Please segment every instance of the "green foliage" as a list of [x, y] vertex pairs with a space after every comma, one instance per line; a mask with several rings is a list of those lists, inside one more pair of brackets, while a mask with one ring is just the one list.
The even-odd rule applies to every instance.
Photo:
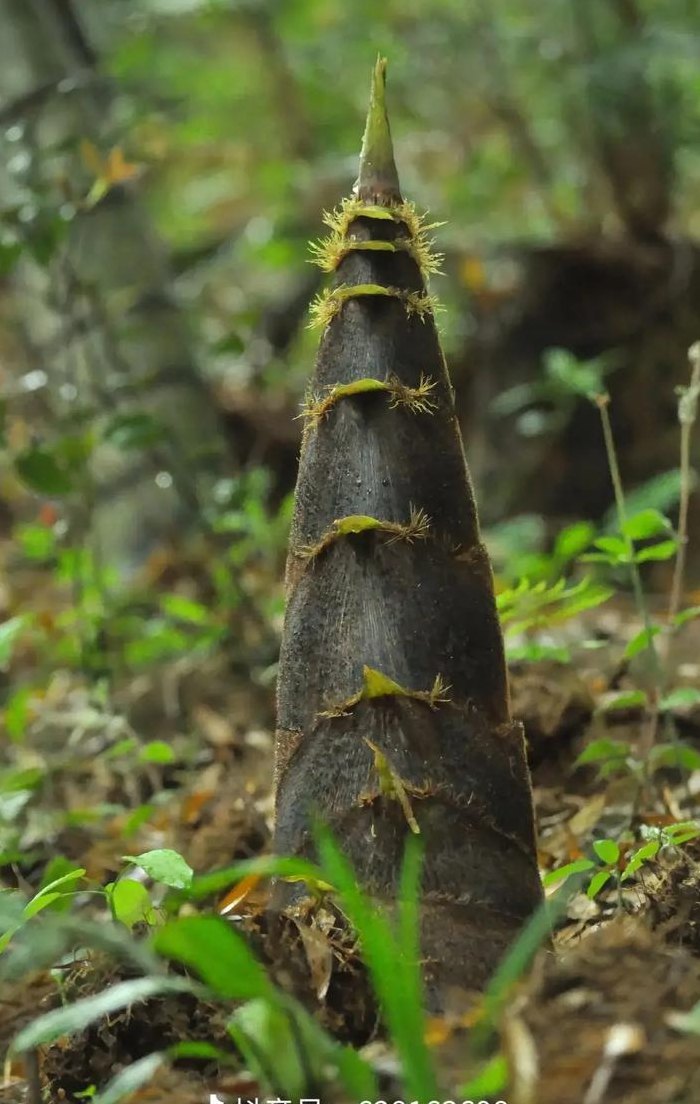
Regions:
[[700, 768], [700, 752], [677, 738], [673, 742], [663, 743], [656, 743], [649, 751], [647, 773], [653, 775], [656, 771], [666, 768], [692, 772]]
[[459, 1093], [460, 1097], [475, 1100], [481, 1100], [485, 1098], [502, 1096], [508, 1083], [509, 1070], [507, 1060], [503, 1054], [498, 1053], [482, 1065], [478, 1073], [471, 1077], [467, 1083], [460, 1088]]
[[[623, 519], [620, 536], [603, 536], [593, 541], [593, 547], [597, 550], [581, 557], [582, 562], [597, 562], [605, 564], [613, 568], [633, 564], [641, 564], [646, 562], [668, 560], [676, 554], [678, 543], [669, 520], [656, 509], [648, 508]], [[665, 538], [640, 549], [634, 547], [636, 542], [654, 539], [663, 534]]]
[[295, 1002], [277, 996], [273, 999], [259, 998], [248, 1002], [235, 1012], [229, 1024], [229, 1030], [249, 1069], [272, 1091], [281, 1089], [292, 1098], [301, 1097], [314, 1086], [339, 1081], [352, 1099], [373, 1099], [377, 1084], [368, 1065], [353, 1050], [341, 1046], [322, 1030], [310, 1014]]
[[82, 879], [86, 872], [82, 867], [67, 872], [44, 885], [23, 907], [21, 915], [16, 923], [0, 936], [0, 952], [5, 950], [13, 936], [30, 920], [39, 913], [65, 897], [64, 887]]
[[402, 1062], [404, 1082], [409, 1096], [428, 1099], [437, 1095], [436, 1077], [425, 1041], [425, 1015], [423, 1003], [418, 941], [418, 910], [421, 849], [415, 836], [409, 840], [401, 876], [395, 931], [387, 917], [360, 889], [349, 864], [327, 830], [318, 827], [317, 840], [324, 875], [338, 889], [342, 906], [360, 937], [363, 953], [388, 1026]]
[[[131, 95], [130, 110], [149, 121], [157, 114], [167, 152], [151, 183], [152, 201], [164, 227], [178, 242], [204, 235], [220, 215], [216, 209], [231, 197], [254, 217], [279, 211], [277, 227], [257, 226], [246, 244], [249, 258], [273, 273], [285, 262], [294, 228], [286, 222], [322, 140], [323, 151], [336, 151], [337, 169], [357, 145], [358, 88], [364, 88], [368, 60], [367, 26], [392, 62], [393, 122], [405, 172], [430, 195], [438, 193], [452, 223], [469, 238], [551, 238], [561, 224], [594, 228], [606, 209], [601, 165], [581, 140], [581, 127], [593, 134], [600, 122], [618, 128], [642, 64], [666, 139], [680, 154], [681, 185], [692, 178], [696, 155], [692, 145], [697, 117], [692, 24], [688, 8], [674, 2], [646, 13], [651, 26], [642, 39], [623, 33], [607, 15], [608, 5], [595, 1], [585, 27], [595, 27], [595, 56], [572, 9], [549, 0], [536, 7], [517, 0], [488, 9], [435, 0], [405, 10], [360, 0], [351, 10], [340, 5], [294, 0], [260, 13], [244, 4], [160, 0], [139, 4], [140, 24], [124, 29], [111, 58], [112, 72]], [[205, 150], [208, 172], [196, 171], [187, 153]], [[281, 49], [286, 82], [271, 64], [273, 42]], [[415, 132], [432, 134], [429, 159]], [[162, 104], [187, 103], [188, 112], [163, 112]], [[271, 141], [260, 143], [258, 125], [262, 117]], [[256, 18], [265, 18], [266, 36], [255, 36]], [[230, 151], [232, 117], [236, 119], [236, 153]], [[188, 201], [176, 203], [172, 180]], [[201, 71], [201, 50], [207, 48], [207, 73]], [[463, 128], [480, 139], [472, 146], [463, 135]], [[470, 172], [461, 171], [468, 151]], [[342, 70], [335, 62], [342, 51]]]
[[118, 881], [104, 886], [114, 920], [131, 929], [138, 923], [143, 922], [153, 926], [158, 918], [153, 906], [150, 893], [142, 883], [127, 877], [123, 877]]
[[677, 708], [691, 707], [700, 703], [700, 689], [693, 687], [682, 687], [670, 691], [661, 700], [659, 704], [660, 709], [665, 710], [673, 710]]
[[[550, 938], [553, 930], [565, 911], [566, 906], [578, 887], [578, 879], [574, 879], [571, 885], [564, 885], [551, 896], [543, 901], [531, 916], [509, 948], [486, 986], [471, 1042], [472, 1052], [479, 1053], [492, 1038], [504, 1012], [512, 999], [515, 988], [522, 979], [537, 952]], [[496, 1065], [496, 1075], [502, 1066]], [[488, 1070], [488, 1066], [481, 1073], [482, 1077]]]
[[15, 459], [15, 465], [17, 472], [20, 477], [32, 491], [49, 496], [65, 496], [73, 490], [74, 484], [68, 472], [62, 467], [54, 454], [47, 449], [37, 446], [20, 453]]
[[644, 825], [640, 826], [640, 835], [647, 841], [623, 859], [620, 841], [609, 839], [599, 839], [592, 843], [593, 857], [580, 858], [548, 872], [543, 879], [544, 885], [548, 886], [562, 882], [576, 875], [590, 875], [587, 890], [587, 896], [594, 899], [612, 878], [618, 886], [637, 874], [645, 865], [654, 861], [662, 847], [678, 848], [685, 843], [700, 837], [700, 823], [693, 821], [684, 821], [660, 828], [654, 828]]
[[242, 937], [220, 918], [201, 916], [197, 917], [181, 917], [166, 924], [153, 938], [154, 949], [166, 958], [174, 959], [195, 970], [214, 993], [225, 999], [249, 1000], [257, 998], [271, 999], [273, 992], [272, 985]]
[[587, 361], [580, 361], [566, 350], [554, 348], [547, 351], [544, 360], [542, 375], [533, 381], [515, 386], [500, 393], [491, 405], [491, 413], [500, 416], [517, 416], [517, 426], [522, 436], [537, 436], [563, 427], [571, 416], [580, 398], [588, 398], [603, 391], [603, 378], [612, 366], [603, 358]]
[[150, 1081], [155, 1074], [167, 1061], [167, 1056], [158, 1052], [154, 1052], [135, 1061], [118, 1073], [99, 1094], [90, 1092], [90, 1098], [94, 1099], [94, 1104], [117, 1104], [136, 1092]]
[[[318, 1085], [338, 1081], [352, 1098], [377, 1098], [377, 1087], [371, 1070], [359, 1056], [330, 1037], [299, 1004], [275, 988], [242, 936], [216, 916], [181, 916], [160, 924], [144, 886], [126, 877], [105, 888], [115, 922], [129, 928], [142, 921], [156, 927], [149, 943], [160, 959], [178, 962], [201, 977], [202, 985], [185, 978], [166, 976], [153, 966], [146, 976], [118, 983], [93, 996], [81, 999], [41, 1016], [19, 1033], [13, 1045], [16, 1053], [83, 1030], [104, 1016], [111, 1015], [138, 1001], [170, 993], [186, 993], [227, 1002], [243, 1002], [230, 1021], [230, 1033], [250, 1067], [269, 1089], [295, 1087], [298, 1096]], [[111, 1101], [146, 1082], [159, 1066], [180, 1057], [215, 1057], [231, 1063], [232, 1057], [209, 1045], [181, 1043], [167, 1052], [150, 1054], [116, 1076], [96, 1099]], [[403, 977], [411, 971], [419, 980], [417, 946], [417, 865], [408, 863], [402, 887], [405, 892], [397, 936], [401, 940]], [[11, 909], [4, 909], [14, 922], [7, 939], [52, 902], [60, 888], [85, 875], [77, 869], [50, 883], [22, 908], [13, 898]], [[137, 856], [133, 859], [163, 882], [184, 890], [182, 871], [187, 865], [177, 853], [160, 851]], [[325, 872], [309, 863], [267, 857], [265, 869], [311, 879], [311, 883], [324, 884]], [[420, 994], [415, 981], [403, 993], [413, 1000], [414, 1028], [423, 1026]], [[379, 944], [375, 944], [388, 983], [391, 967]], [[409, 1072], [422, 1069], [419, 1056], [409, 1062]], [[363, 898], [366, 918], [372, 916], [371, 904]], [[422, 1035], [417, 1035], [416, 1044], [424, 1050]], [[334, 849], [331, 862], [336, 863], [340, 853]], [[405, 1010], [402, 1023], [409, 1024], [409, 1012]], [[189, 883], [195, 897], [199, 888]], [[0, 896], [0, 906], [11, 904]]]
[[124, 860], [130, 862], [144, 870], [152, 879], [172, 888], [183, 889], [191, 885], [193, 877], [193, 870], [181, 855], [172, 849], [157, 849], [135, 856], [123, 856]]
[[[25, 637], [40, 651], [47, 664], [73, 667], [98, 681], [112, 670], [139, 670], [183, 655], [204, 655], [226, 643], [230, 612], [251, 601], [241, 581], [241, 572], [263, 558], [267, 569], [279, 574], [288, 531], [291, 499], [286, 499], [278, 510], [270, 510], [266, 502], [270, 487], [270, 472], [258, 469], [218, 490], [216, 503], [212, 507], [213, 528], [219, 533], [202, 568], [205, 584], [215, 592], [215, 599], [204, 602], [178, 591], [157, 596], [120, 584], [114, 569], [104, 566], [76, 533], [77, 544], [58, 537], [57, 527], [43, 524], [22, 524], [13, 531], [20, 553], [29, 561], [47, 566], [59, 591], [68, 587], [73, 599], [71, 605], [49, 620], [18, 615], [0, 625], [0, 668], [9, 666], [14, 648]], [[279, 616], [282, 601], [277, 587], [255, 597], [256, 614], [273, 641], [276, 633], [273, 623]], [[42, 493], [57, 492], [58, 483], [47, 481], [41, 486]], [[70, 496], [76, 497], [86, 475], [84, 469]], [[60, 470], [49, 464], [47, 471]], [[15, 703], [19, 711], [22, 698]]]
[[108, 422], [103, 431], [104, 440], [123, 451], [143, 450], [163, 440], [166, 435], [164, 425], [151, 415], [144, 413], [133, 413], [115, 416]]
[[614, 593], [613, 589], [586, 576], [576, 583], [568, 584], [563, 576], [550, 585], [543, 579], [534, 583], [522, 578], [515, 586], [499, 592], [496, 597], [497, 608], [505, 631], [507, 655], [512, 662], [517, 659], [532, 661], [547, 659], [568, 664], [571, 658], [570, 650], [561, 644], [541, 644], [535, 639], [522, 639], [523, 634], [530, 634], [556, 626], [586, 610], [595, 608], [608, 600]]
[[[589, 743], [575, 761], [574, 767], [595, 765], [601, 778], [625, 775], [633, 776], [640, 782], [651, 779], [659, 770], [670, 769], [693, 771], [700, 767], [700, 755], [697, 750], [676, 737], [672, 742], [656, 742], [644, 757], [640, 757], [629, 742], [602, 738]], [[612, 711], [638, 707], [646, 701], [645, 696], [639, 692], [631, 692], [620, 696], [612, 705]]]
[[53, 1042], [65, 1035], [84, 1030], [101, 1018], [116, 1013], [138, 1001], [169, 993], [199, 992], [197, 986], [185, 979], [162, 976], [149, 976], [120, 982], [94, 995], [80, 999], [38, 1017], [19, 1032], [15, 1038], [12, 1047], [14, 1054]]
[[[647, 510], [653, 510], [663, 514], [674, 507], [679, 501], [681, 490], [681, 473], [679, 468], [655, 476], [640, 486], [626, 492], [626, 503], [628, 513], [632, 516]], [[617, 517], [614, 505], [603, 519], [603, 527], [605, 531], [612, 530], [617, 527]]]
[[[220, 1000], [245, 1002], [231, 1020], [231, 1033], [250, 1064], [267, 1085], [287, 1088], [292, 1083], [300, 1093], [312, 1087], [307, 1078], [323, 1080], [338, 1078], [352, 1096], [375, 1098], [377, 1089], [371, 1071], [359, 1057], [330, 1038], [306, 1012], [274, 987], [242, 937], [220, 918], [212, 916], [181, 916], [159, 924], [144, 886], [125, 877], [105, 889], [116, 922], [129, 928], [143, 920], [157, 925], [150, 944], [159, 956], [185, 965], [202, 978], [206, 991], [190, 980], [154, 974], [125, 982], [41, 1016], [19, 1034], [14, 1045], [18, 1052], [85, 1028], [103, 1016], [114, 1013], [135, 1001], [170, 992], [209, 993]], [[425, 1029], [418, 947], [418, 883], [420, 851], [414, 846], [409, 847], [403, 872], [395, 927], [359, 890], [353, 873], [329, 834], [319, 828], [319, 844], [323, 857], [322, 865], [267, 857], [263, 869], [327, 886], [333, 878], [341, 905], [357, 928], [365, 956], [403, 1062], [405, 1081], [413, 1093], [434, 1095], [437, 1086], [424, 1040]], [[129, 858], [162, 882], [197, 897], [203, 886], [183, 878], [184, 860], [173, 852], [160, 851]], [[84, 876], [84, 870], [74, 870], [49, 883], [15, 915], [13, 933], [51, 903], [63, 888]], [[168, 1060], [168, 1055], [153, 1056], [134, 1070], [133, 1079], [116, 1079], [104, 1092], [111, 1095]], [[225, 883], [254, 864], [248, 863], [226, 872]]]
[[[143, 885], [125, 876], [105, 890], [117, 926], [131, 928], [143, 920], [154, 929], [149, 944], [156, 955], [145, 974], [40, 1016], [20, 1032], [12, 1046], [17, 1053], [81, 1030], [137, 1001], [175, 992], [239, 1004], [230, 1021], [230, 1032], [247, 1065], [266, 1089], [301, 1095], [320, 1085], [339, 1084], [352, 1099], [377, 1099], [378, 1090], [371, 1069], [361, 1057], [329, 1036], [302, 1007], [274, 986], [241, 935], [216, 915], [179, 915], [163, 922]], [[418, 937], [420, 842], [409, 837], [395, 913], [391, 918], [361, 891], [352, 870], [328, 832], [320, 826], [315, 830], [321, 861], [318, 866], [305, 860], [268, 857], [242, 862], [226, 870], [196, 878], [186, 875], [190, 868], [176, 852], [162, 850], [126, 857], [192, 903], [253, 872], [304, 881], [334, 895], [358, 934], [361, 947], [393, 1041], [401, 1058], [405, 1091], [412, 1099], [436, 1098], [437, 1082], [426, 1043]], [[594, 841], [591, 858], [580, 859], [547, 875], [545, 883], [586, 875], [589, 896], [594, 897], [611, 878], [620, 885], [655, 860], [662, 847], [677, 847], [700, 836], [700, 825], [690, 820], [659, 829], [642, 829], [642, 844], [622, 859], [621, 844], [608, 838]], [[576, 878], [532, 917], [495, 974], [483, 998], [473, 1040], [474, 1057], [495, 1030], [515, 986], [578, 885]], [[207, 1044], [184, 1042], [166, 1051], [149, 1054], [115, 1076], [95, 1099], [117, 1102], [123, 1094], [147, 1083], [159, 1066], [188, 1055], [230, 1062], [235, 1059]], [[38, 922], [56, 899], [86, 873], [82, 870], [67, 870], [52, 880], [48, 868], [41, 891], [22, 907], [14, 895], [0, 897], [0, 920], [11, 916], [10, 937], [30, 922]], [[508, 1080], [504, 1056], [497, 1054], [477, 1067], [463, 1093], [500, 1093]], [[198, 976], [200, 981], [162, 974], [157, 961], [176, 961]], [[90, 925], [81, 921], [72, 938], [91, 940]], [[60, 913], [46, 927], [60, 924]], [[102, 926], [101, 939], [110, 935]]]
[[215, 492], [215, 507], [211, 513], [212, 528], [217, 533], [225, 534], [229, 540], [228, 563], [236, 568], [241, 565], [254, 554], [275, 560], [285, 551], [294, 496], [288, 495], [276, 511], [272, 511], [266, 504], [271, 491], [272, 477], [268, 469], [260, 467], [251, 469], [237, 477], [220, 481]]
[[497, 604], [503, 625], [512, 633], [558, 623], [589, 609], [594, 608], [608, 600], [614, 592], [611, 588], [596, 583], [588, 576], [579, 582], [568, 586], [562, 577], [549, 587], [543, 580], [533, 584], [524, 579], [515, 587], [497, 594]]
[[662, 629], [660, 625], [651, 625], [637, 632], [627, 644], [624, 651], [624, 657], [628, 659], [632, 658], [642, 652], [651, 648], [653, 639], [661, 633]]
[[[649, 32], [631, 42], [610, 28], [603, 2], [590, 5], [600, 56], [587, 58], [570, 7], [558, 3], [475, 6], [429, 0], [425, 5], [325, 4], [296, 0], [280, 5], [233, 4], [217, 0], [137, 0], [125, 17], [113, 6], [118, 39], [105, 42], [106, 63], [122, 87], [118, 113], [148, 167], [145, 195], [183, 270], [203, 245], [215, 256], [188, 271], [187, 297], [200, 278], [207, 288], [198, 312], [210, 351], [227, 382], [295, 398], [308, 346], [301, 334], [286, 359], [266, 341], [269, 303], [284, 300], [303, 269], [301, 242], [309, 236], [309, 183], [325, 193], [346, 170], [346, 154], [357, 144], [357, 93], [367, 65], [367, 27], [371, 24], [395, 65], [395, 130], [408, 177], [426, 204], [445, 209], [450, 222], [440, 236], [459, 261], [467, 240], [488, 244], [508, 236], [551, 241], [564, 229], [594, 234], [610, 217], [607, 180], [590, 153], [581, 154], [579, 110], [591, 135], [598, 124], [630, 133], [622, 111], [642, 65], [666, 140], [678, 153], [678, 224], [692, 214], [682, 184], [697, 172], [697, 87], [695, 43], [683, 4], [645, 12]], [[179, 853], [163, 849], [130, 857], [157, 885], [134, 880], [128, 869], [104, 888], [60, 857], [47, 866], [36, 895], [0, 894], [2, 963], [7, 972], [54, 964], [81, 945], [132, 958], [146, 975], [38, 1019], [15, 1042], [20, 1050], [77, 1030], [140, 999], [174, 991], [245, 1002], [232, 1018], [231, 1031], [249, 1066], [265, 1083], [303, 1094], [308, 1077], [336, 1080], [350, 1099], [377, 1099], [379, 1091], [367, 1063], [324, 1033], [306, 1012], [275, 989], [239, 935], [215, 916], [176, 914], [179, 902], [191, 908], [247, 872], [304, 881], [313, 897], [338, 900], [354, 925], [401, 1062], [406, 1092], [420, 1100], [440, 1095], [424, 1038], [425, 1020], [417, 950], [419, 855], [408, 852], [396, 917], [375, 911], [331, 838], [320, 832], [321, 865], [267, 857], [198, 877]], [[61, 500], [61, 518], [52, 524], [28, 520], [15, 527], [13, 552], [33, 567], [43, 564], [70, 605], [47, 617], [21, 613], [0, 624], [0, 670], [12, 669], [26, 642], [36, 651], [38, 672], [67, 668], [84, 674], [102, 704], [113, 672], [139, 672], [168, 659], [203, 656], [232, 644], [242, 610], [267, 629], [280, 619], [281, 591], [249, 584], [261, 567], [279, 575], [289, 525], [291, 497], [276, 505], [271, 472], [254, 465], [217, 486], [204, 518], [210, 538], [201, 588], [172, 586], [164, 595], [124, 590], [88, 550], [80, 525], [66, 535], [65, 522], [95, 494], [88, 463], [97, 442], [137, 457], [165, 441], [160, 419], [139, 409], [103, 418], [87, 409], [21, 447], [13, 445], [2, 404], [2, 446], [19, 481], [35, 496]], [[562, 622], [605, 603], [628, 571], [675, 557], [679, 539], [664, 514], [679, 500], [680, 472], [671, 470], [627, 495], [627, 517], [575, 522], [547, 543], [542, 518], [518, 518], [492, 533], [502, 549], [499, 606], [511, 659], [571, 661], [572, 650], [555, 635]], [[505, 391], [493, 411], [516, 418], [523, 435], [536, 436], [563, 426], [580, 398], [601, 392], [613, 360], [580, 361], [564, 350], [550, 349], [538, 380]], [[65, 196], [35, 195], [27, 184], [22, 206], [0, 212], [0, 277], [32, 258], [48, 273], [76, 212]], [[634, 878], [666, 848], [679, 847], [700, 834], [694, 821], [641, 831], [639, 840], [595, 840], [590, 855], [549, 874], [548, 881], [584, 878], [590, 896]], [[603, 738], [587, 745], [576, 764], [646, 782], [659, 770], [699, 770], [699, 752], [678, 740], [657, 742], [642, 763], [631, 743]], [[21, 845], [20, 818], [47, 779], [47, 767], [26, 756], [21, 767], [0, 774], [0, 854], [3, 864], [33, 859]], [[487, 990], [481, 1018], [492, 1030], [558, 911], [549, 904], [526, 928]], [[673, 712], [697, 707], [700, 691], [657, 681], [652, 688], [621, 690], [600, 707], [611, 718], [625, 710]], [[158, 1067], [187, 1053], [185, 1045], [139, 1059], [96, 1096], [90, 1087], [81, 1096], [113, 1104], [146, 1083]], [[34, 671], [29, 685], [12, 684], [2, 701], [5, 729], [21, 751], [33, 718]], [[675, 614], [670, 625], [649, 618], [619, 658], [635, 660], [700, 613], [697, 606]], [[169, 744], [127, 736], [103, 754], [158, 766], [175, 761]], [[499, 1053], [478, 1070], [462, 1091], [476, 1098], [505, 1091], [507, 1064]], [[87, 922], [79, 910], [85, 891], [109, 907], [112, 922]], [[156, 798], [133, 809], [122, 831], [126, 839], [158, 808]], [[512, 108], [526, 102], [525, 145], [536, 157], [512, 156], [523, 136]], [[450, 295], [478, 294], [455, 264]], [[202, 985], [162, 973], [171, 961], [195, 972]], [[682, 1017], [683, 1030], [698, 1032], [698, 1008]], [[151, 928], [147, 948], [132, 932], [144, 922]], [[268, 669], [273, 677], [274, 627]], [[430, 133], [430, 149], [415, 136]]]
[[20, 552], [27, 560], [41, 562], [52, 560], [56, 552], [57, 546], [56, 535], [52, 527], [38, 524], [25, 524], [16, 526], [13, 532], [13, 537], [17, 544]]
[[160, 740], [147, 742], [139, 749], [138, 756], [140, 762], [164, 765], [175, 762], [175, 754], [171, 746], [165, 742]]
[[183, 897], [188, 900], [201, 900], [214, 894], [229, 886], [234, 882], [250, 875], [258, 875], [262, 877], [278, 877], [286, 880], [304, 882], [306, 887], [314, 893], [324, 893], [333, 889], [325, 879], [318, 867], [310, 861], [294, 857], [264, 855], [253, 859], [245, 860], [211, 873], [195, 877]]
[[[647, 695], [644, 691], [638, 690], [631, 690], [614, 693], [601, 702], [598, 707], [598, 712], [608, 713], [612, 713], [646, 706], [648, 701]], [[578, 762], [585, 761], [579, 758]]]
[[[563, 644], [537, 639], [541, 630], [550, 630], [566, 620], [604, 603], [615, 593], [613, 584], [618, 569], [638, 571], [639, 566], [651, 561], [667, 560], [677, 555], [679, 544], [670, 522], [655, 506], [644, 506], [635, 513], [619, 518], [619, 533], [595, 536], [595, 528], [588, 522], [577, 522], [561, 531], [549, 552], [530, 550], [523, 553], [522, 526], [527, 519], [521, 518], [491, 536], [497, 543], [505, 538], [505, 549], [511, 553], [506, 561], [511, 572], [515, 569], [515, 582], [497, 592], [497, 605], [506, 636], [507, 655], [512, 660], [571, 662], [571, 651]], [[644, 608], [645, 624], [625, 646], [624, 658], [629, 659], [653, 647], [654, 638], [664, 632], [673, 631], [695, 615], [691, 609], [674, 615], [671, 626], [653, 623]], [[577, 564], [598, 564], [605, 576], [602, 580], [588, 575], [570, 582], [568, 576], [578, 570]], [[644, 703], [641, 697], [634, 699], [622, 696], [605, 704], [606, 711]], [[538, 543], [542, 535], [537, 527], [528, 530], [530, 542]]]

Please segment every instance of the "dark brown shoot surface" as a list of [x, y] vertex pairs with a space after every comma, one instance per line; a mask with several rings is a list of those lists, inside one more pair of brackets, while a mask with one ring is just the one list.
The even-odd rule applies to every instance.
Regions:
[[276, 851], [287, 854], [312, 855], [311, 821], [315, 815], [326, 821], [354, 864], [361, 884], [381, 902], [392, 902], [407, 836], [419, 832], [424, 842], [422, 925], [426, 975], [432, 984], [481, 985], [542, 895], [536, 862], [530, 785], [521, 727], [511, 720], [502, 639], [494, 602], [490, 563], [483, 547], [449, 381], [425, 281], [436, 266], [422, 222], [400, 195], [384, 106], [384, 64], [377, 63], [356, 196], [327, 218], [332, 233], [313, 249], [321, 266], [334, 273], [330, 289], [321, 295], [313, 308], [323, 335], [308, 399], [287, 570], [288, 602], [280, 662], [276, 756]]

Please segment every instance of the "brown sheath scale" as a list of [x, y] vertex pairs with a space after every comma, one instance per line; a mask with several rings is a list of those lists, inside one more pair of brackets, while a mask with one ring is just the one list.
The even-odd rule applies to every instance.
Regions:
[[[425, 845], [422, 879], [422, 946], [429, 992], [437, 994], [448, 984], [481, 986], [541, 896], [535, 852], [531, 791], [521, 727], [510, 718], [506, 670], [489, 561], [483, 546], [448, 375], [426, 289], [426, 275], [437, 268], [423, 222], [401, 197], [384, 103], [385, 62], [377, 62], [355, 196], [326, 218], [332, 233], [314, 249], [321, 266], [334, 273], [331, 286], [313, 308], [323, 332], [307, 404], [287, 569], [287, 606], [280, 661], [276, 747], [276, 852], [312, 857], [311, 819], [324, 819], [354, 865], [360, 883], [379, 901], [392, 904], [407, 836], [419, 832]], [[299, 890], [281, 885], [278, 900]]]

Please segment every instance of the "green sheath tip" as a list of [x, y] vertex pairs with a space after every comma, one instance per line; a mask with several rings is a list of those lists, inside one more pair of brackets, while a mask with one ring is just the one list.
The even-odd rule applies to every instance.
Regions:
[[373, 73], [369, 107], [360, 158], [359, 174], [354, 191], [359, 199], [373, 204], [388, 205], [402, 202], [399, 180], [395, 163], [390, 128], [385, 103], [386, 59], [378, 57]]

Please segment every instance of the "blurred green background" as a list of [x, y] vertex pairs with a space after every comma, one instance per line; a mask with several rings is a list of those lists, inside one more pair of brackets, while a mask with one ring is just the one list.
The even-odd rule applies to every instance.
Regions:
[[[687, 348], [698, 336], [700, 200], [700, 7], [695, 0], [406, 0], [385, 2], [320, 0], [1, 0], [0, 13], [6, 31], [5, 78], [0, 77], [4, 214], [1, 244], [7, 290], [23, 303], [19, 338], [14, 307], [5, 309], [6, 382], [10, 399], [47, 390], [45, 434], [56, 437], [56, 417], [75, 423], [75, 414], [51, 398], [72, 374], [73, 353], [63, 359], [62, 385], [43, 356], [44, 385], [22, 387], [38, 347], [37, 280], [26, 278], [26, 251], [47, 270], [55, 314], [73, 316], [84, 288], [109, 299], [104, 273], [120, 266], [119, 302], [129, 300], [129, 275], [149, 267], [143, 242], [153, 231], [168, 255], [145, 299], [169, 300], [185, 327], [197, 373], [210, 390], [222, 430], [225, 477], [263, 470], [267, 499], [278, 505], [293, 487], [300, 425], [296, 419], [318, 340], [306, 327], [306, 308], [322, 277], [308, 262], [307, 242], [323, 233], [321, 214], [350, 192], [354, 178], [373, 61], [378, 51], [389, 57], [389, 109], [404, 194], [442, 224], [434, 233], [446, 272], [432, 283], [446, 307], [439, 320], [484, 519], [490, 527], [520, 516], [535, 543], [564, 520], [605, 517], [613, 498], [597, 414], [587, 396], [608, 388], [624, 479], [650, 505], [671, 510], [678, 497], [677, 386], [688, 381]], [[99, 501], [121, 490], [123, 462], [92, 457]], [[149, 403], [179, 442], [175, 398], [166, 391]], [[77, 249], [73, 284], [57, 296], [63, 247]], [[83, 274], [82, 261], [119, 202], [123, 206]], [[173, 320], [144, 312], [148, 332], [172, 332]], [[203, 412], [190, 436], [211, 441], [218, 433]], [[124, 320], [117, 307], [108, 309], [121, 341]], [[130, 214], [135, 205], [147, 213], [137, 229]], [[15, 447], [28, 448], [28, 435], [15, 431]], [[119, 370], [143, 355], [128, 349]], [[127, 303], [144, 305], [143, 287]], [[105, 436], [123, 438], [124, 422]], [[132, 437], [134, 410], [123, 414]]]

